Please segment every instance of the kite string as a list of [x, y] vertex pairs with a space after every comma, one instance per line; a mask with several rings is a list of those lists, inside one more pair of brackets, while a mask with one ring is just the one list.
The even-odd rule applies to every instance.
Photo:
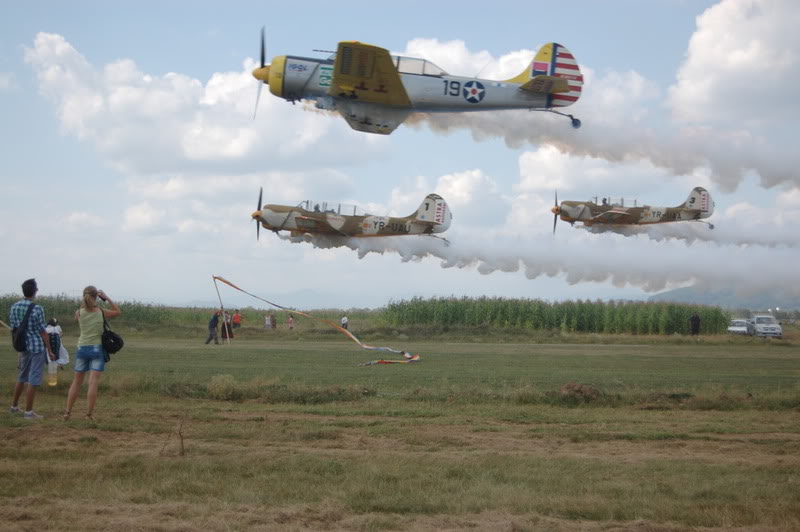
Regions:
[[277, 304], [249, 292], [239, 287], [221, 276], [212, 276], [215, 281], [217, 280], [228, 285], [237, 290], [270, 305], [283, 310], [292, 312], [310, 319], [320, 321], [336, 329], [351, 339], [364, 349], [386, 351], [401, 354], [405, 353], [405, 351], [384, 347], [378, 347], [365, 344], [359, 340], [356, 336], [346, 329], [331, 321], [323, 318], [318, 318], [304, 312]]

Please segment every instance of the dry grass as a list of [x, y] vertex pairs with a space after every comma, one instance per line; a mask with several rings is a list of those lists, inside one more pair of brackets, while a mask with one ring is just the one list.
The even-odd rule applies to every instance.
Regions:
[[[364, 353], [345, 354], [339, 343], [312, 346], [246, 344], [227, 350], [151, 340], [112, 361], [100, 399], [96, 424], [80, 419], [83, 398], [76, 405], [77, 420], [65, 423], [51, 415], [62, 409], [67, 382], [38, 396], [37, 406], [49, 419], [33, 423], [0, 413], [0, 530], [543, 530], [685, 530], [690, 528], [779, 530], [800, 529], [800, 426], [797, 422], [797, 349], [771, 347], [750, 351], [704, 346], [683, 353], [680, 347], [540, 346], [428, 345], [426, 362], [414, 367], [356, 367]], [[559, 395], [567, 374], [582, 376], [564, 390], [582, 397], [574, 402], [520, 401], [530, 393]], [[602, 402], [609, 391], [645, 401]], [[147, 382], [139, 366], [160, 369], [158, 378]], [[748, 390], [774, 399], [761, 405], [744, 395]], [[691, 400], [706, 397], [707, 407], [691, 407]], [[369, 388], [371, 393], [342, 393]], [[173, 393], [179, 388], [199, 395]], [[737, 408], [723, 408], [734, 399]]]

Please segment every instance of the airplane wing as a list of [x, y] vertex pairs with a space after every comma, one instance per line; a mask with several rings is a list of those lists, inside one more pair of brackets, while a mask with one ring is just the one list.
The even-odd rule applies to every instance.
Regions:
[[596, 215], [592, 219], [593, 222], [602, 223], [633, 223], [632, 217], [628, 211], [619, 209], [612, 209]]
[[408, 116], [411, 112], [411, 109], [397, 108], [379, 107], [372, 105], [366, 105], [348, 101], [344, 101], [337, 106], [338, 110], [348, 123], [353, 130], [387, 135], [392, 133]]
[[389, 52], [385, 49], [376, 46], [350, 41], [345, 41], [338, 44], [332, 82], [328, 92], [332, 96], [370, 103], [410, 107], [411, 103]]
[[335, 231], [326, 221], [306, 216], [297, 215], [294, 219], [298, 228], [308, 231], [317, 232], [333, 232]]
[[298, 229], [314, 233], [336, 233], [345, 236], [351, 236], [334, 227], [328, 222], [326, 220], [322, 220], [306, 216], [297, 215], [294, 219]]
[[520, 86], [520, 90], [526, 90], [532, 92], [544, 94], [553, 94], [570, 92], [570, 88], [567, 80], [553, 76], [543, 75], [537, 75]]

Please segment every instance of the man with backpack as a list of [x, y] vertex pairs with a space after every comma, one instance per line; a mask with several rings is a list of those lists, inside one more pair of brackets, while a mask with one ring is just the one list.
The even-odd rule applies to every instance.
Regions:
[[36, 387], [41, 385], [43, 369], [48, 355], [52, 361], [56, 359], [50, 345], [49, 336], [45, 328], [44, 313], [42, 307], [33, 303], [38, 289], [35, 279], [29, 279], [22, 283], [23, 299], [11, 305], [9, 320], [13, 330], [24, 328], [24, 336], [25, 350], [19, 354], [19, 372], [15, 387], [12, 405], [9, 409], [9, 413], [21, 413], [18, 403], [26, 383], [26, 405], [23, 417], [27, 419], [40, 419], [44, 417], [35, 413], [33, 409]]

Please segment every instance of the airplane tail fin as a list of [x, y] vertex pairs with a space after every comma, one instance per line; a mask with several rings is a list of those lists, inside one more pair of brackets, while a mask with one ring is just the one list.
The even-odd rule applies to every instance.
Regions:
[[504, 81], [511, 83], [521, 84], [523, 89], [548, 94], [548, 107], [565, 107], [573, 104], [579, 99], [582, 90], [583, 78], [576, 60], [570, 51], [562, 45], [555, 43], [548, 43], [541, 47], [535, 57], [525, 70], [515, 77]]
[[700, 211], [700, 218], [706, 218], [712, 215], [714, 210], [714, 203], [709, 192], [705, 189], [701, 187], [695, 187], [691, 192], [684, 204], [680, 206], [682, 208], [698, 210]]
[[446, 201], [439, 195], [432, 193], [427, 195], [417, 210], [411, 217], [418, 221], [428, 222], [432, 224], [432, 232], [437, 233], [446, 231], [449, 227], [452, 219], [452, 215]]

